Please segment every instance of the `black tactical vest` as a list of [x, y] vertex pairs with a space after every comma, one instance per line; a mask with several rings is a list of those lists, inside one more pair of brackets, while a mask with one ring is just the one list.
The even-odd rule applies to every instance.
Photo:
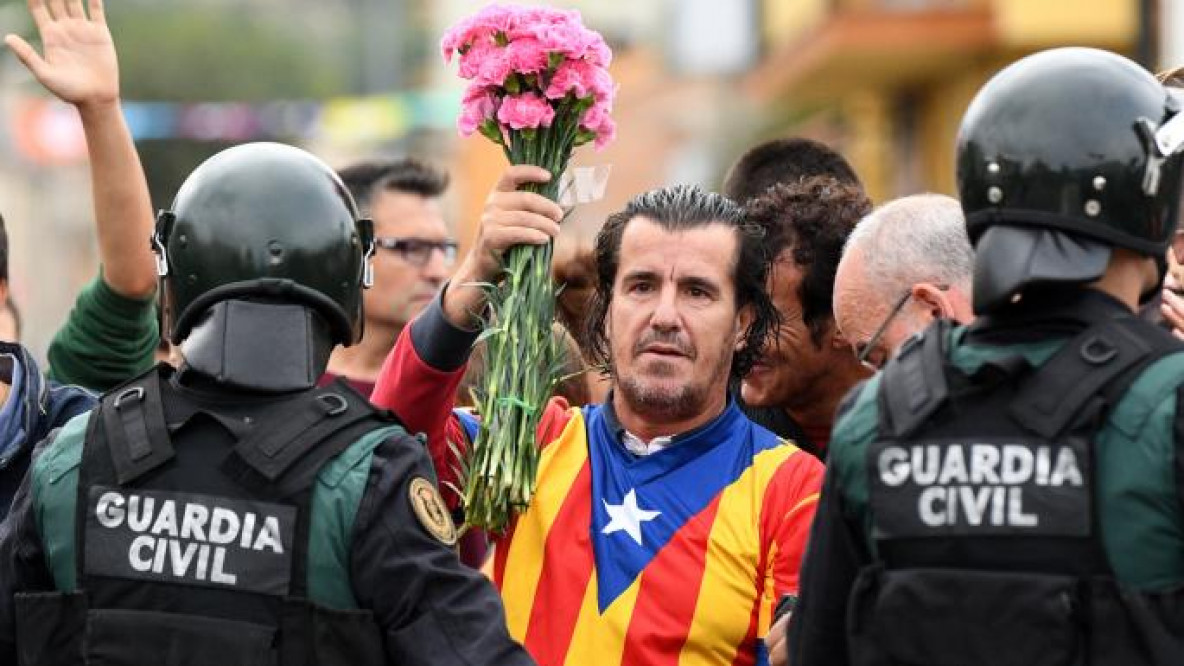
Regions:
[[861, 570], [850, 599], [848, 625], [853, 665], [959, 666], [1184, 664], [1178, 638], [1153, 635], [1163, 623], [1139, 623], [1139, 615], [1159, 602], [1122, 590], [1115, 583], [1100, 536], [1092, 445], [1109, 412], [1145, 367], [1182, 346], [1167, 334], [1133, 317], [1099, 318], [1037, 369], [1018, 356], [990, 361], [970, 377], [946, 362], [947, 325], [936, 326], [908, 345], [884, 370], [878, 396], [878, 437], [866, 452], [873, 565]]
[[281, 398], [216, 399], [182, 390], [168, 381], [172, 370], [162, 367], [107, 394], [90, 420], [79, 472], [75, 533], [78, 591], [18, 596], [22, 663], [77, 665], [215, 664], [222, 666], [384, 663], [381, 633], [369, 611], [327, 609], [307, 600], [307, 564], [311, 492], [320, 468], [368, 432], [393, 423], [389, 413], [380, 413], [343, 382]]

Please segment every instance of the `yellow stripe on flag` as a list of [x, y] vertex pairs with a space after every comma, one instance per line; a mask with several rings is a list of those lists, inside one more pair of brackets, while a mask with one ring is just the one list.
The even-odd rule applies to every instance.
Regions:
[[546, 537], [576, 477], [587, 460], [588, 452], [582, 412], [574, 408], [572, 416], [560, 437], [544, 449], [540, 458], [537, 480], [537, 490], [527, 510], [519, 516], [510, 543], [498, 543], [498, 548], [508, 548], [501, 593], [505, 607], [508, 628], [512, 637], [520, 642], [525, 640], [536, 591], [543, 565]]
[[719, 506], [707, 548], [706, 562], [695, 612], [679, 662], [683, 666], [729, 664], [733, 662], [737, 649], [748, 633], [753, 606], [757, 595], [765, 591], [765, 582], [758, 579], [757, 569], [761, 558], [760, 517], [766, 486], [780, 465], [798, 450], [791, 446], [778, 446], [758, 453], [749, 469], [721, 493]]
[[614, 600], [602, 616], [598, 610], [598, 587], [594, 570], [586, 590], [565, 664], [569, 666], [614, 666], [621, 664], [626, 636], [638, 595], [642, 576], [638, 576], [627, 589]]

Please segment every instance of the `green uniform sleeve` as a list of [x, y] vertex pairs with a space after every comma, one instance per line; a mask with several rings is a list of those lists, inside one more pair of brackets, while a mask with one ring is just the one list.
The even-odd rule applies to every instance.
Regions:
[[859, 387], [858, 393], [848, 397], [846, 407], [841, 413], [832, 434], [828, 464], [833, 468], [836, 484], [842, 495], [841, 505], [853, 514], [869, 518], [866, 463], [867, 447], [874, 442], [877, 433], [878, 419], [877, 397], [880, 387], [881, 374], [877, 374]]
[[127, 298], [113, 291], [100, 276], [91, 281], [80, 293], [66, 322], [53, 338], [48, 353], [50, 378], [61, 383], [74, 384], [98, 391], [105, 391], [149, 369], [153, 364], [153, 354], [159, 339], [154, 298], [140, 299]]
[[1177, 389], [1184, 383], [1184, 354], [1173, 354], [1154, 363], [1134, 382], [1112, 412], [1108, 427], [1101, 432], [1095, 449], [1101, 531], [1111, 565], [1120, 580], [1126, 585], [1145, 590], [1160, 590], [1179, 587], [1184, 571], [1184, 511], [1179, 500], [1176, 466]]
[[87, 412], [74, 417], [48, 439], [41, 454], [34, 460], [30, 473], [35, 521], [45, 552], [47, 568], [52, 572], [56, 589], [69, 591], [76, 589], [75, 566], [75, 531], [78, 472], [81, 461], [83, 442], [91, 413]]
[[353, 534], [353, 526], [369, 477], [374, 450], [386, 439], [402, 431], [401, 426], [391, 426], [370, 432], [345, 451], [334, 458], [320, 470], [311, 500], [310, 531], [308, 558], [308, 598], [321, 605], [340, 610], [356, 609], [358, 605], [350, 584], [350, 545]]

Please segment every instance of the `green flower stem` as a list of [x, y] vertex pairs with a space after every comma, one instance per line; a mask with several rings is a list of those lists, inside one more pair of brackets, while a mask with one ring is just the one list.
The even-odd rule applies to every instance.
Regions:
[[[562, 375], [561, 348], [551, 335], [556, 289], [549, 276], [554, 246], [550, 243], [538, 246], [521, 246], [511, 249], [503, 258], [502, 281], [489, 292], [490, 310], [486, 337], [486, 372], [481, 386], [475, 392], [482, 423], [476, 440], [459, 466], [467, 524], [495, 532], [504, 532], [515, 514], [527, 508], [535, 491], [539, 452], [535, 435], [544, 406]], [[578, 130], [578, 111], [574, 99], [561, 102], [553, 126], [529, 132], [512, 131], [504, 149], [511, 164], [534, 164], [547, 169], [552, 175], [551, 182], [528, 184], [522, 188], [557, 200], [560, 176], [566, 168]]]

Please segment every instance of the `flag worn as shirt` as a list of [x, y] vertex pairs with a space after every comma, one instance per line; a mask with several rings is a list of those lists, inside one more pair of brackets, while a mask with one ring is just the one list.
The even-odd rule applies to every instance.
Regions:
[[510, 630], [540, 664], [763, 664], [762, 638], [768, 630], [772, 607], [782, 594], [797, 591], [797, 576], [823, 473], [818, 461], [748, 420], [733, 403], [721, 416], [693, 432], [680, 435], [671, 447], [645, 457], [632, 456], [621, 444], [602, 405], [572, 411], [562, 434], [542, 451], [536, 497], [496, 548], [492, 575], [502, 594]]
[[[607, 423], [610, 405], [570, 408], [555, 397], [543, 409], [537, 435], [542, 450], [536, 496], [496, 546], [493, 576], [502, 593], [511, 634], [543, 665], [751, 664], [762, 662], [760, 638], [767, 633], [774, 604], [782, 594], [797, 591], [799, 570], [824, 473], [819, 461], [747, 420], [731, 402], [722, 414], [697, 430], [675, 436], [669, 448], [640, 459], [629, 457]], [[453, 445], [464, 446], [466, 432], [452, 406], [465, 366], [441, 353], [441, 339], [451, 333], [437, 324], [424, 326], [433, 335], [415, 336], [422, 321], [405, 328], [384, 366], [372, 399], [377, 406], [394, 409], [410, 432], [424, 432], [445, 500], [454, 509], [460, 497], [452, 490], [458, 482]], [[443, 319], [437, 303], [420, 317]], [[427, 348], [432, 363], [419, 353]]]

